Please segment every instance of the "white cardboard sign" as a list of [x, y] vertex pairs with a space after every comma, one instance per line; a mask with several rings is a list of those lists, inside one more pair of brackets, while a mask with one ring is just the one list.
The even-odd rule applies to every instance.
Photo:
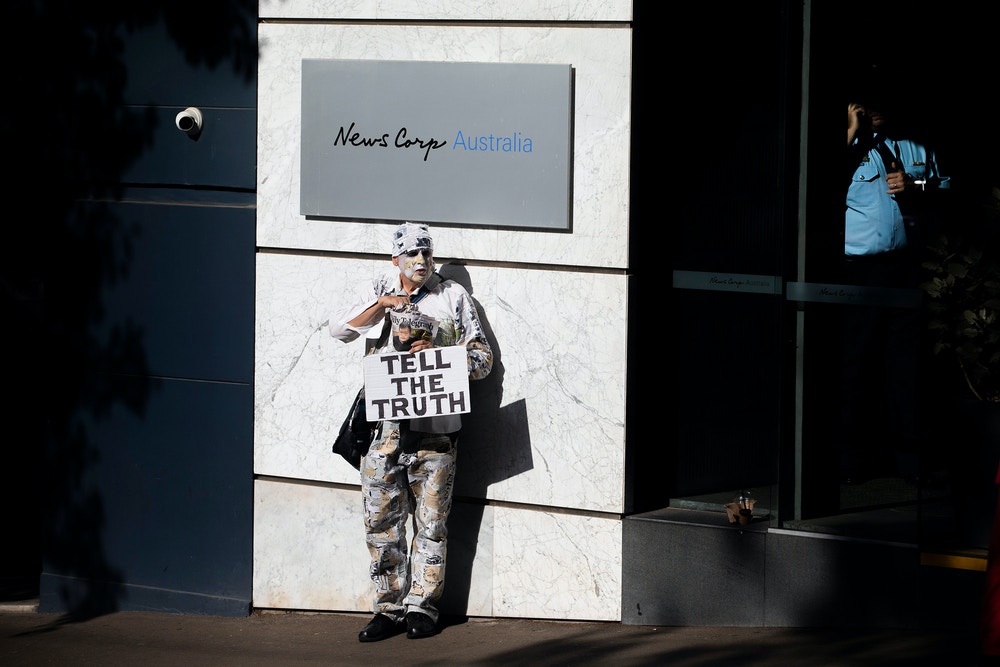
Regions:
[[364, 357], [365, 395], [367, 418], [372, 421], [408, 419], [471, 412], [466, 350], [464, 346], [450, 346], [430, 349], [415, 353], [405, 352], [374, 354]]

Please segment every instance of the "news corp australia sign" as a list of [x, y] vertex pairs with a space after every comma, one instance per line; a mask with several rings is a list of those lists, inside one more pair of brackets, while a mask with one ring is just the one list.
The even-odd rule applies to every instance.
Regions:
[[572, 106], [572, 68], [568, 65], [303, 59], [302, 64], [301, 182], [300, 211], [304, 217], [405, 220], [505, 227], [568, 230], [571, 222]]

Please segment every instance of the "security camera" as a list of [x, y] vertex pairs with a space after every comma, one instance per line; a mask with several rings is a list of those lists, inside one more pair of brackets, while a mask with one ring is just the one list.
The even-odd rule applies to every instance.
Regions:
[[176, 115], [175, 120], [176, 127], [182, 131], [193, 137], [197, 136], [201, 132], [203, 120], [201, 111], [197, 108], [193, 107], [188, 107]]

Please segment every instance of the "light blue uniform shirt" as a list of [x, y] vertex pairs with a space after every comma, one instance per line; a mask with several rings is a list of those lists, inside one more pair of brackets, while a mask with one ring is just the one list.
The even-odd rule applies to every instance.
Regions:
[[[894, 195], [887, 194], [886, 168], [878, 151], [874, 148], [869, 150], [855, 171], [847, 191], [845, 222], [845, 254], [849, 256], [877, 254], [901, 249], [907, 244], [903, 215]], [[934, 153], [922, 145], [909, 140], [896, 141], [886, 138], [887, 147], [897, 156], [897, 168], [902, 169], [918, 182], [923, 181], [930, 187], [949, 188], [949, 177], [940, 177]]]

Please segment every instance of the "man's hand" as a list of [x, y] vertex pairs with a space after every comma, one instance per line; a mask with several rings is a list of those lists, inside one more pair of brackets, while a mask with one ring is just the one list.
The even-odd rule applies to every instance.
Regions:
[[391, 295], [384, 295], [379, 297], [378, 296], [377, 304], [379, 308], [386, 309], [391, 309], [404, 308], [409, 302], [409, 298], [405, 296]]
[[848, 108], [847, 144], [849, 148], [858, 137], [862, 129], [866, 124], [866, 110], [861, 104], [855, 103], [849, 103]]
[[433, 343], [430, 339], [420, 338], [411, 343], [409, 350], [409, 352], [414, 353], [433, 348]]
[[898, 170], [887, 174], [886, 180], [889, 187], [887, 191], [890, 194], [898, 194], [914, 187], [914, 179], [909, 174], [898, 169], [897, 163], [893, 161], [890, 168]]
[[855, 103], [848, 104], [848, 129], [856, 132], [862, 125], [862, 121], [865, 114], [865, 109], [862, 105]]

